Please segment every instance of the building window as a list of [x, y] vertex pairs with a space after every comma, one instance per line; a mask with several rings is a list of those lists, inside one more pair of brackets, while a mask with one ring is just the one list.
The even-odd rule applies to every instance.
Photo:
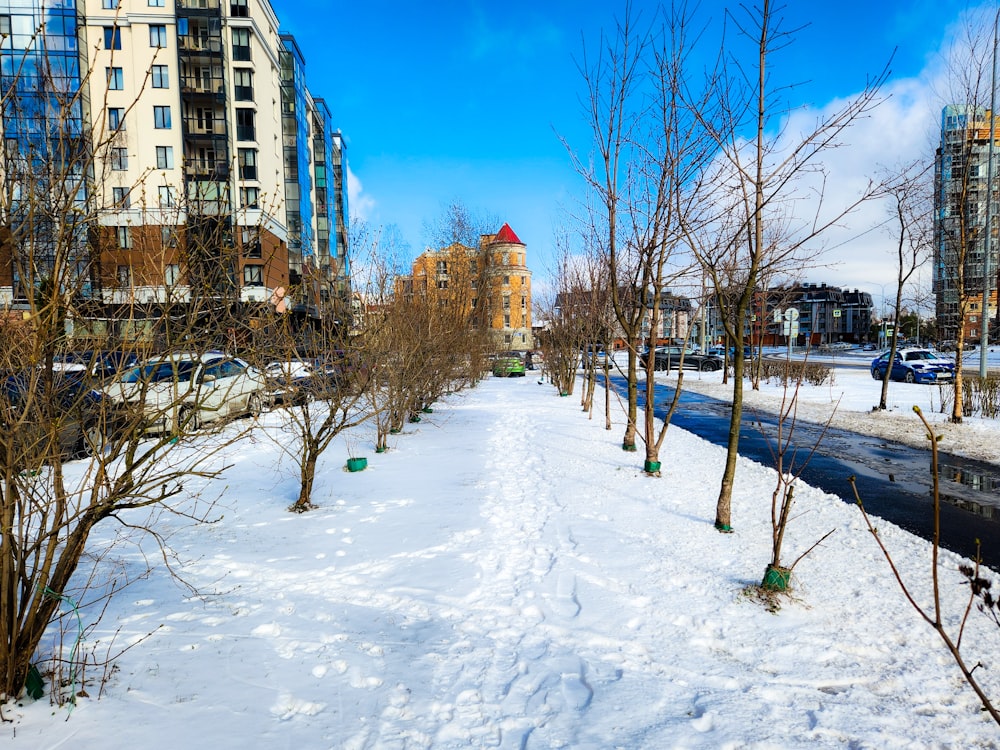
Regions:
[[506, 313], [503, 317], [503, 327], [506, 328], [510, 328], [511, 326], [511, 322], [510, 315]]
[[527, 307], [526, 298], [527, 297], [523, 296], [521, 298], [521, 306], [522, 312], [526, 311]]
[[107, 81], [109, 90], [124, 90], [123, 77], [123, 69], [120, 67], [108, 67], [106, 70]]
[[11, 20], [10, 15], [3, 14], [5, 15], [0, 15], [0, 34], [8, 38], [11, 34]]
[[156, 146], [156, 163], [158, 169], [172, 169], [174, 165], [173, 158], [172, 147], [168, 146]]
[[102, 0], [102, 9], [117, 9], [119, 5], [120, 0]]
[[441, 279], [437, 281], [437, 288], [440, 289], [447, 289], [448, 287], [448, 280], [446, 279]]
[[257, 265], [245, 265], [243, 271], [243, 280], [244, 286], [260, 287], [263, 286], [263, 266]]
[[127, 265], [118, 265], [116, 274], [119, 287], [131, 287], [132, 283], [131, 267]]
[[169, 88], [169, 70], [167, 65], [153, 65], [151, 68], [151, 84], [152, 88], [164, 89]]
[[108, 126], [110, 130], [125, 130], [125, 109], [113, 107], [108, 109]]
[[439, 274], [447, 274], [448, 272], [447, 261], [443, 260], [436, 261], [436, 272]]
[[174, 190], [172, 186], [158, 186], [159, 198], [159, 207], [172, 207], [175, 205]]
[[504, 276], [503, 279], [503, 284], [505, 285], [509, 285], [510, 283], [510, 277], [508, 276]]
[[241, 236], [244, 257], [258, 259], [262, 258], [262, 244], [258, 234], [250, 230], [244, 229]]
[[254, 209], [259, 208], [259, 189], [255, 187], [241, 187], [240, 189], [241, 205], [245, 208], [250, 208]]
[[206, 107], [198, 107], [195, 111], [197, 127], [197, 131], [208, 133], [214, 132], [214, 110]]
[[240, 148], [238, 152], [239, 175], [240, 179], [249, 180], [257, 180], [257, 151], [254, 149], [246, 149]]
[[503, 303], [503, 309], [505, 310], [509, 310], [510, 308], [510, 298], [508, 295], [504, 295], [502, 299]]
[[167, 26], [160, 24], [153, 24], [149, 28], [150, 47], [159, 48], [165, 48], [167, 45]]
[[171, 115], [169, 106], [154, 106], [154, 127], [157, 129], [171, 129]]
[[171, 287], [177, 286], [180, 282], [180, 266], [177, 264], [167, 264], [164, 269], [164, 282], [166, 286]]
[[128, 170], [128, 160], [127, 149], [125, 148], [116, 147], [111, 149], [111, 169], [117, 171]]
[[234, 69], [234, 97], [236, 101], [253, 101], [253, 71], [248, 69]]
[[129, 188], [123, 187], [112, 187], [112, 198], [114, 206], [121, 209], [126, 209], [130, 208], [130, 192]]
[[161, 246], [165, 248], [173, 247], [177, 247], [177, 236], [173, 226], [166, 225], [161, 225]]
[[104, 28], [104, 48], [108, 50], [121, 50], [121, 29], [116, 26], [108, 26]]
[[244, 28], [234, 28], [232, 31], [232, 57], [234, 61], [251, 61], [250, 33], [250, 29]]
[[130, 227], [126, 225], [127, 226], [116, 226], [116, 239], [118, 247], [122, 249], [130, 249], [132, 246], [132, 241]]
[[255, 135], [255, 115], [254, 110], [246, 108], [236, 108], [236, 134], [237, 140], [250, 141], [256, 140]]
[[148, 0], [148, 7], [165, 7], [165, 0]]
[[247, 0], [231, 0], [230, 6], [230, 15], [233, 17], [248, 17], [248, 4]]

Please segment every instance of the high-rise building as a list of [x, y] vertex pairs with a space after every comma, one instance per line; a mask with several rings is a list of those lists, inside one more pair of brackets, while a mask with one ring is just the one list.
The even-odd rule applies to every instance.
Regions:
[[[933, 287], [939, 340], [956, 340], [963, 313], [982, 315], [976, 300], [982, 301], [985, 283], [987, 194], [987, 169], [991, 113], [984, 108], [965, 105], [949, 105], [943, 109], [940, 142], [935, 159], [935, 206]], [[998, 270], [997, 199], [995, 186], [990, 210], [992, 229], [989, 264], [992, 289], [996, 287]]]
[[[67, 175], [80, 205], [80, 271], [88, 280], [80, 289], [111, 318], [127, 306], [182, 304], [205, 298], [233, 303], [267, 303], [278, 289], [290, 304], [318, 313], [336, 299], [349, 300], [344, 147], [324, 100], [313, 98], [306, 85], [304, 56], [292, 36], [283, 33], [269, 0], [0, 0], [0, 84], [4, 93], [1, 123], [5, 147], [0, 168], [6, 194], [24, 197], [30, 171], [35, 208], [61, 186], [38, 179], [39, 174]], [[45, 281], [44, 251], [28, 264], [17, 262], [30, 226], [13, 211], [0, 229], [0, 271], [0, 303], [14, 309]], [[41, 244], [36, 226], [29, 232]]]

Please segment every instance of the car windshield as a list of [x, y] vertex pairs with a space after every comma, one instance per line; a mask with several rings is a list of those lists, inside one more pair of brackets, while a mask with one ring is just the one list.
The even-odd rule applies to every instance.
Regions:
[[925, 360], [932, 360], [937, 359], [932, 352], [924, 350], [920, 351], [907, 352], [905, 357], [906, 361]]
[[186, 360], [181, 362], [167, 361], [152, 362], [148, 364], [132, 368], [122, 376], [122, 382], [128, 383], [145, 382], [155, 383], [167, 381], [186, 382], [190, 381], [197, 364], [193, 361]]

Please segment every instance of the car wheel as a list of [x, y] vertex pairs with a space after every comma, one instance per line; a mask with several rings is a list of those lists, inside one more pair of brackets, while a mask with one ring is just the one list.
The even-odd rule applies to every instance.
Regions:
[[912, 371], [907, 371], [904, 379], [906, 383], [915, 383], [915, 377]]
[[704, 372], [713, 372], [718, 369], [716, 363], [710, 361], [706, 361], [701, 363], [700, 370]]
[[871, 371], [872, 378], [876, 380], [881, 380], [882, 376], [881, 372], [877, 369], [873, 368]]
[[247, 413], [253, 418], [259, 417], [263, 410], [263, 406], [261, 397], [259, 393], [255, 392], [248, 395], [247, 406]]
[[79, 455], [84, 456], [94, 456], [102, 454], [108, 441], [98, 421], [93, 421], [84, 426], [81, 435], [81, 443]]
[[201, 427], [198, 411], [193, 406], [187, 405], [181, 407], [178, 413], [178, 419], [177, 432], [195, 432]]

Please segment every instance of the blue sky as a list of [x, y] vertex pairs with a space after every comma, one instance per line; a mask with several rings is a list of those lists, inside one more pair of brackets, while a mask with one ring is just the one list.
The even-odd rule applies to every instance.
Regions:
[[[555, 230], [566, 225], [582, 187], [559, 136], [586, 152], [590, 137], [581, 113], [582, 79], [576, 65], [585, 44], [592, 48], [603, 28], [612, 29], [625, 3], [557, 0], [454, 0], [445, 4], [384, 1], [341, 3], [318, 0], [272, 0], [283, 29], [295, 35], [306, 60], [306, 79], [313, 94], [325, 98], [348, 145], [348, 162], [359, 192], [353, 196], [352, 212], [377, 225], [397, 225], [414, 256], [430, 242], [423, 225], [441, 215], [443, 205], [457, 198], [471, 208], [508, 222], [528, 246], [529, 262], [537, 278], [551, 272]], [[913, 158], [928, 150], [940, 109], [931, 75], [948, 28], [970, 4], [953, 0], [864, 3], [852, 0], [831, 3], [786, 2], [785, 28], [801, 28], [791, 45], [775, 59], [775, 73], [783, 82], [799, 84], [790, 93], [796, 104], [818, 108], [861, 90], [867, 77], [878, 73], [891, 58], [890, 104], [861, 131], [847, 160], [855, 166], [890, 156]], [[881, 297], [881, 286], [892, 279], [892, 265], [874, 261], [873, 234], [859, 244], [848, 235], [831, 239], [830, 268], [808, 280], [864, 288]], [[727, 4], [708, 0], [701, 5], [702, 16], [717, 28]], [[878, 217], [870, 211], [849, 228], [855, 235]], [[637, 1], [634, 5], [649, 16], [654, 4]]]

